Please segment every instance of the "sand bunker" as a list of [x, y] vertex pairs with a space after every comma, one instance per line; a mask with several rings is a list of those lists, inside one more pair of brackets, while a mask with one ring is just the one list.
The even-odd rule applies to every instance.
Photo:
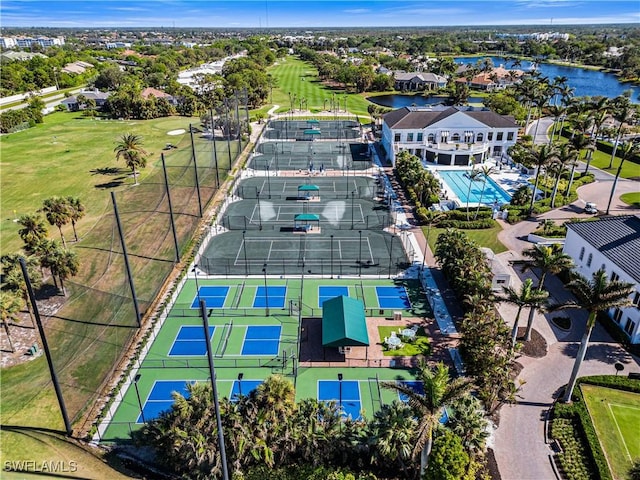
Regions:
[[168, 135], [174, 136], [183, 134], [187, 131], [184, 129], [176, 129], [178, 130], [174, 130], [167, 132], [167, 136]]

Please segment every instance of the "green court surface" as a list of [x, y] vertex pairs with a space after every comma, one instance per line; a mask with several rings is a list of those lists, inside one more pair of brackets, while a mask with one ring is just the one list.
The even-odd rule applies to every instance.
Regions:
[[256, 147], [256, 151], [249, 164], [249, 168], [259, 171], [269, 170], [273, 172], [280, 170], [306, 170], [320, 173], [326, 170], [363, 170], [372, 167], [372, 154], [367, 143], [345, 142], [286, 142], [269, 141], [261, 143]]
[[640, 429], [640, 394], [586, 384], [582, 384], [581, 388], [599, 440], [604, 451], [614, 478], [622, 480], [627, 478], [627, 473], [632, 464], [632, 460], [640, 459], [640, 437], [638, 433]]
[[[360, 199], [373, 200], [377, 197], [384, 197], [384, 187], [374, 177], [354, 176], [352, 171], [348, 176], [346, 170], [343, 176], [322, 176], [302, 178], [273, 176], [258, 176], [245, 179], [238, 185], [235, 194], [244, 199], [255, 199], [259, 196], [261, 200], [287, 199], [287, 203], [302, 204], [299, 188], [311, 185], [318, 186], [317, 197], [321, 203], [327, 200], [340, 199]], [[381, 210], [380, 206], [377, 206], [376, 211]]]
[[[211, 299], [221, 307], [207, 308], [220, 396], [231, 396], [233, 382], [242, 372], [244, 385], [251, 385], [273, 374], [282, 374], [296, 382], [297, 398], [318, 397], [318, 380], [334, 380], [339, 372], [346, 380], [358, 380], [361, 405], [350, 402], [350, 414], [363, 409], [367, 417], [380, 408], [380, 401], [390, 402], [398, 396], [393, 392], [378, 389], [377, 380], [412, 379], [410, 372], [402, 369], [374, 368], [306, 368], [295, 371], [293, 358], [298, 356], [298, 318], [322, 316], [321, 301], [340, 294], [363, 300], [366, 316], [391, 316], [396, 311], [402, 311], [407, 315], [425, 316], [430, 314], [428, 303], [417, 280], [331, 279], [306, 278], [302, 279], [266, 278], [259, 278], [199, 279], [191, 278], [186, 281], [171, 311], [154, 338], [137, 372], [141, 375], [137, 385], [144, 411], [157, 412], [171, 405], [170, 390], [166, 391], [163, 403], [152, 400], [158, 382], [206, 381], [209, 376], [205, 344], [197, 291], [201, 300]], [[141, 427], [141, 416], [135, 388], [132, 384], [125, 392], [111, 422], [102, 436], [103, 443], [127, 440], [131, 430]], [[267, 316], [264, 291], [275, 293], [272, 300], [281, 302], [285, 308], [270, 308]], [[391, 301], [396, 302], [397, 307], [384, 309], [382, 304]], [[301, 312], [299, 308], [301, 289], [303, 289]]]
[[270, 140], [288, 140], [305, 141], [310, 142], [316, 140], [334, 140], [338, 141], [343, 140], [356, 139], [362, 137], [362, 131], [360, 123], [354, 119], [319, 120], [314, 118], [306, 119], [291, 119], [285, 118], [276, 120], [269, 121], [263, 135], [264, 138]]

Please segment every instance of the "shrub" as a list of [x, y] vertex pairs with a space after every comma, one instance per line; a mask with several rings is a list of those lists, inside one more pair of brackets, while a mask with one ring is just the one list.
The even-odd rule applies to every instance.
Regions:
[[442, 228], [472, 229], [487, 229], [491, 228], [495, 225], [495, 221], [490, 218], [486, 218], [488, 219], [464, 221], [460, 220], [443, 220], [438, 223], [438, 226]]

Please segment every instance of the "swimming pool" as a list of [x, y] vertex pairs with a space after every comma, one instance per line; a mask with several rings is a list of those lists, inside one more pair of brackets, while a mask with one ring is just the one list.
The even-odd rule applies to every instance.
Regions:
[[[486, 185], [482, 176], [473, 181], [468, 177], [469, 170], [437, 170], [443, 180], [463, 204], [469, 203], [478, 204], [482, 197], [482, 204], [488, 205], [509, 203], [511, 199], [510, 195], [507, 193], [489, 177], [486, 178]], [[468, 188], [471, 183], [471, 189]]]

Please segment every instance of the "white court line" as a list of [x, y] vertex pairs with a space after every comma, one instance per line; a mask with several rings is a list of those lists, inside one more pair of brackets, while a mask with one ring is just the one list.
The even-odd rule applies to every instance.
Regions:
[[607, 403], [607, 405], [616, 426], [622, 442], [625, 448], [628, 457], [631, 462], [633, 460], [629, 451], [623, 435], [620, 428], [614, 413], [612, 409], [611, 408], [611, 404]]
[[369, 252], [372, 263], [374, 262], [374, 260], [369, 238], [366, 238]]
[[267, 261], [270, 260], [271, 256], [271, 254], [273, 247], [273, 241], [271, 241], [270, 244], [268, 253], [267, 257]]

